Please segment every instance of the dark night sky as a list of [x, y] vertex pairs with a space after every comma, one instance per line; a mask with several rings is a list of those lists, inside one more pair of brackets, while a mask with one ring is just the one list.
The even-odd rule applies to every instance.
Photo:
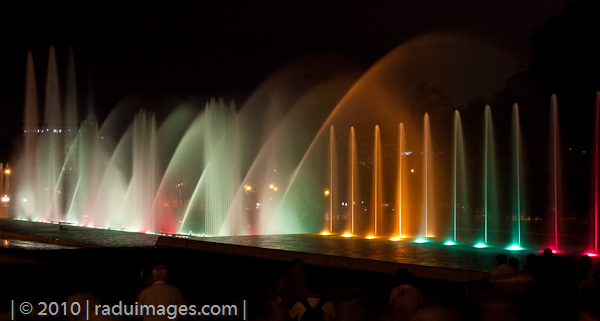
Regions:
[[529, 35], [562, 9], [567, 0], [449, 1], [396, 1], [358, 2], [266, 1], [240, 2], [216, 1], [198, 1], [195, 7], [178, 7], [176, 2], [163, 3], [164, 7], [131, 6], [123, 7], [121, 1], [86, 1], [83, 8], [80, 3], [60, 1], [6, 2], [0, 14], [0, 106], [2, 113], [0, 124], [0, 141], [14, 140], [21, 128], [26, 56], [28, 50], [33, 50], [39, 87], [43, 85], [49, 45], [56, 47], [60, 67], [65, 64], [68, 47], [72, 46], [76, 57], [81, 105], [93, 104], [100, 114], [105, 113], [130, 94], [140, 94], [146, 97], [174, 98], [223, 96], [235, 100], [240, 104], [268, 75], [287, 62], [313, 53], [336, 53], [365, 70], [398, 44], [424, 33], [443, 30], [459, 30], [476, 35], [494, 43], [507, 52], [514, 63], [514, 73], [526, 69], [531, 51]]

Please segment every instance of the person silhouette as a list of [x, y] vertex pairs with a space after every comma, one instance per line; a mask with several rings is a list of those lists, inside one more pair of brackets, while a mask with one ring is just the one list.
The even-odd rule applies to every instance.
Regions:
[[[164, 306], [175, 305], [184, 305], [185, 301], [177, 287], [174, 286], [167, 283], [168, 277], [168, 269], [163, 265], [159, 265], [153, 268], [152, 272], [154, 280], [154, 284], [141, 291], [138, 301], [139, 305], [150, 305], [155, 307], [160, 305]], [[158, 316], [146, 315], [142, 317], [144, 321], [169, 320], [167, 316]]]
[[392, 289], [388, 303], [394, 307], [394, 321], [407, 320], [411, 320], [415, 315], [419, 309], [424, 303], [421, 291], [413, 285], [414, 281], [414, 275], [404, 268], [399, 268], [396, 272], [396, 280], [399, 285], [393, 289]]
[[319, 285], [315, 281], [314, 279], [309, 279], [305, 288], [304, 289], [301, 300], [297, 301], [292, 307], [289, 312], [290, 320], [302, 321], [307, 320], [314, 320], [331, 321], [335, 319], [335, 306], [329, 301], [322, 298], [322, 291]]

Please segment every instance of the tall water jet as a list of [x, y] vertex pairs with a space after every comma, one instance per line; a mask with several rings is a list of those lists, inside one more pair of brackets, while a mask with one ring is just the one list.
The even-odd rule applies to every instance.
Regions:
[[[454, 116], [453, 154], [453, 171], [452, 175], [453, 203], [453, 242], [458, 242], [458, 222], [459, 218], [458, 212], [459, 208], [463, 208], [469, 204], [468, 199], [467, 186], [465, 153], [464, 140], [460, 115], [459, 111], [455, 109]], [[469, 226], [468, 218], [467, 215], [461, 215], [461, 222], [463, 226]]]
[[[154, 115], [141, 112], [135, 117], [133, 126], [132, 163], [132, 173], [126, 195], [128, 199], [124, 211], [121, 215], [125, 217], [129, 217], [129, 222], [125, 222], [124, 225], [134, 227], [139, 230], [148, 231], [155, 231], [156, 229], [152, 206], [158, 184], [157, 144], [156, 137], [156, 124]], [[218, 204], [214, 204], [217, 209]]]
[[230, 233], [229, 226], [224, 226], [226, 216], [240, 184], [240, 177], [237, 151], [239, 150], [236, 112], [234, 106], [225, 107], [223, 102], [208, 104], [207, 109], [205, 147], [205, 168], [202, 174], [205, 178], [202, 186], [204, 192], [205, 216], [205, 233], [211, 235], [224, 235]]
[[65, 147], [65, 154], [69, 153], [73, 138], [79, 127], [78, 121], [77, 102], [77, 97], [76, 74], [74, 58], [72, 48], [69, 52], [67, 67], [67, 74], [64, 107], [65, 105], [64, 121], [65, 141], [64, 139]]
[[489, 240], [489, 225], [491, 217], [494, 219], [494, 226], [498, 226], [498, 221], [497, 204], [496, 200], [497, 190], [495, 170], [495, 149], [493, 125], [491, 110], [490, 106], [486, 105], [485, 109], [484, 140], [484, 155], [483, 178], [483, 192], [484, 222], [483, 226], [484, 230], [484, 239], [483, 243], [487, 244]]
[[[76, 168], [76, 173], [75, 180], [71, 187], [71, 198], [66, 207], [67, 213], [66, 220], [72, 222], [78, 222], [83, 225], [96, 224], [100, 224], [97, 218], [92, 216], [90, 212], [90, 204], [95, 204], [98, 196], [100, 194], [98, 184], [106, 169], [108, 156], [105, 150], [106, 145], [100, 144], [98, 139], [99, 135], [97, 122], [92, 118], [82, 123], [78, 130], [64, 165], [68, 168]], [[112, 197], [108, 196], [114, 193], [105, 194], [107, 198], [102, 202], [113, 201]], [[117, 186], [112, 186], [112, 188], [117, 188]], [[107, 186], [107, 190], [111, 188]]]
[[350, 233], [353, 234], [355, 233], [355, 216], [356, 200], [358, 184], [358, 178], [357, 165], [358, 163], [356, 151], [356, 143], [355, 130], [353, 126], [350, 128], [349, 147], [349, 175], [350, 179], [349, 190], [351, 210], [350, 213]]
[[21, 213], [27, 218], [31, 218], [40, 213], [39, 195], [36, 186], [38, 182], [38, 165], [36, 161], [38, 152], [37, 147], [39, 127], [38, 113], [37, 90], [32, 53], [28, 51], [26, 71], [24, 117], [24, 145], [23, 156], [18, 165], [18, 169], [21, 174], [19, 182], [20, 189], [18, 194], [28, 201], [18, 203], [22, 208]]
[[43, 198], [43, 207], [46, 211], [44, 215], [46, 219], [53, 220], [60, 220], [60, 214], [62, 197], [60, 195], [62, 187], [59, 183], [59, 176], [61, 172], [63, 160], [61, 152], [63, 149], [59, 135], [55, 135], [61, 130], [62, 121], [61, 117], [60, 100], [60, 90], [58, 82], [58, 73], [54, 48], [51, 46], [48, 62], [48, 68], [46, 80], [44, 117], [45, 121], [44, 126], [46, 130], [44, 135], [41, 136], [42, 155], [46, 161], [40, 161], [42, 182], [41, 182], [44, 187]]
[[329, 196], [329, 212], [327, 216], [329, 217], [329, 231], [333, 233], [333, 225], [334, 215], [333, 208], [334, 196], [337, 190], [334, 191], [334, 181], [335, 171], [334, 167], [335, 161], [335, 130], [333, 125], [330, 126], [329, 153], [329, 190], [326, 195]]
[[374, 143], [373, 166], [373, 206], [374, 236], [378, 236], [378, 226], [380, 222], [380, 212], [382, 201], [382, 185], [381, 178], [382, 180], [381, 157], [382, 155], [381, 150], [381, 144], [380, 129], [378, 125], [375, 125], [374, 134]]
[[458, 207], [457, 200], [457, 178], [458, 156], [458, 132], [459, 128], [458, 127], [460, 120], [458, 111], [456, 109], [454, 116], [454, 124], [453, 147], [453, 241], [456, 242], [457, 240], [457, 205]]
[[75, 173], [77, 173], [76, 169], [81, 168], [74, 164], [80, 155], [78, 145], [76, 141], [79, 129], [77, 107], [77, 97], [75, 63], [72, 49], [70, 49], [68, 58], [64, 107], [64, 112], [63, 125], [61, 129], [64, 147], [65, 160], [63, 164], [61, 173], [59, 180], [63, 186], [64, 204], [65, 211], [67, 214], [66, 219], [69, 221], [77, 221], [72, 219], [70, 212], [76, 190], [79, 186], [79, 179]]
[[513, 127], [512, 138], [512, 156], [513, 180], [512, 178], [513, 204], [512, 213], [515, 213], [511, 216], [512, 226], [512, 240], [511, 249], [520, 249], [522, 245], [521, 220], [521, 211], [522, 175], [522, 163], [521, 130], [519, 112], [519, 108], [517, 104], [513, 104], [512, 123]]
[[432, 154], [431, 139], [431, 134], [430, 121], [428, 113], [425, 113], [424, 117], [423, 138], [423, 174], [422, 181], [423, 197], [422, 195], [423, 203], [423, 210], [424, 228], [423, 235], [426, 240], [429, 236], [429, 214], [430, 203], [432, 199], [430, 182], [431, 178], [431, 158]]
[[403, 197], [405, 197], [403, 192], [405, 189], [404, 167], [405, 165], [403, 161], [406, 143], [405, 132], [404, 124], [401, 122], [398, 127], [399, 131], [398, 138], [398, 178], [396, 188], [397, 193], [396, 197], [397, 201], [396, 208], [398, 212], [397, 216], [398, 224], [398, 237], [402, 236], [402, 224], [404, 201]]
[[[239, 157], [238, 152], [240, 148], [238, 126], [234, 104], [228, 106], [221, 100], [217, 101], [211, 100], [206, 106], [203, 115], [190, 127], [190, 131], [199, 133], [201, 137], [193, 137], [186, 134], [184, 140], [186, 144], [195, 145], [200, 138], [200, 152], [196, 161], [200, 163], [201, 172], [199, 177], [193, 176], [188, 184], [192, 186], [192, 193], [185, 209], [180, 231], [185, 232], [191, 231], [196, 234], [221, 235], [231, 234], [233, 222], [226, 218], [237, 192], [241, 187]], [[255, 187], [249, 186], [243, 187], [252, 192]], [[193, 152], [189, 160], [192, 161], [196, 158]], [[261, 207], [255, 200], [253, 206]]]
[[600, 92], [596, 93], [595, 125], [594, 150], [594, 161], [593, 166], [594, 170], [594, 193], [593, 197], [594, 203], [594, 226], [593, 231], [594, 249], [595, 253], [598, 253], [598, 201], [599, 183], [600, 151]]
[[551, 157], [552, 161], [552, 166], [551, 170], [553, 183], [552, 184], [553, 189], [552, 192], [553, 222], [550, 233], [553, 237], [554, 249], [559, 250], [558, 229], [558, 224], [561, 206], [559, 202], [560, 195], [559, 186], [561, 182], [559, 175], [560, 175], [560, 145], [559, 141], [560, 139], [558, 119], [558, 109], [556, 95], [552, 95], [551, 100], [551, 139], [552, 153]]

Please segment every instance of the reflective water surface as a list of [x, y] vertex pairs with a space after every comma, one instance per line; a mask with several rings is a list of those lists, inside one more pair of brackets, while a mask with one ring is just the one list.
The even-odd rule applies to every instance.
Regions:
[[204, 241], [292, 251], [330, 255], [418, 265], [476, 271], [489, 272], [495, 267], [495, 254], [502, 253], [516, 257], [523, 262], [528, 251], [511, 252], [501, 248], [491, 248], [477, 249], [470, 245], [462, 245], [446, 246], [435, 241], [421, 244], [417, 244], [408, 239], [394, 242], [383, 238], [370, 240], [356, 237], [346, 238], [335, 236], [305, 235], [268, 235], [246, 236], [213, 237], [200, 239]]

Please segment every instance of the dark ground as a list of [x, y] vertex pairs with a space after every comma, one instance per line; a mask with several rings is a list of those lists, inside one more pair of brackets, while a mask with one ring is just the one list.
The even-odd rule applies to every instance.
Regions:
[[[141, 268], [164, 264], [169, 268], [170, 283], [178, 287], [188, 304], [242, 304], [242, 300], [247, 300], [248, 319], [259, 319], [269, 312], [265, 305], [268, 289], [278, 274], [287, 271], [289, 263], [285, 262], [176, 249], [158, 248], [122, 248], [118, 249], [101, 248], [97, 249], [42, 250], [0, 249], [0, 280], [2, 287], [0, 302], [3, 313], [10, 309], [10, 301], [21, 302], [64, 302], [71, 295], [79, 291], [90, 291], [96, 294], [103, 304], [133, 303], [136, 291], [142, 285], [139, 281]], [[390, 312], [387, 302], [391, 289], [396, 286], [393, 275], [316, 266], [306, 266], [309, 277], [317, 279], [323, 288], [325, 296], [335, 304], [339, 320], [379, 320], [388, 316]], [[422, 289], [427, 308], [433, 312], [445, 314], [444, 319], [462, 319], [465, 315], [465, 284], [419, 279], [418, 286]], [[6, 263], [25, 260], [29, 263]]]
[[[151, 244], [159, 237], [152, 235], [95, 229], [62, 245], [57, 238], [76, 233], [74, 226], [63, 232], [56, 225], [18, 222], [17, 227], [28, 227], [14, 232], [12, 240], [5, 231], [0, 240], [0, 320], [10, 320], [11, 302], [17, 307], [23, 302], [62, 302], [75, 293], [91, 292], [97, 296], [102, 304], [134, 304], [136, 292], [143, 287], [139, 272], [163, 263], [169, 270], [169, 282], [179, 288], [187, 303], [199, 306], [207, 304], [234, 304], [241, 306], [246, 300], [248, 320], [267, 320], [270, 310], [268, 295], [279, 275], [289, 272], [290, 262], [276, 256], [269, 259], [178, 248], [156, 247]], [[581, 316], [588, 316], [597, 321], [600, 310], [600, 274], [596, 273], [596, 285], [584, 296], [578, 288], [576, 279], [580, 277], [581, 265], [577, 256], [561, 258], [555, 257], [545, 266], [540, 265], [540, 278], [525, 289], [505, 294], [496, 291], [485, 281], [462, 283], [435, 279], [417, 278], [415, 283], [422, 291], [425, 303], [417, 316], [416, 320], [576, 320]], [[348, 268], [306, 265], [307, 276], [321, 286], [323, 296], [335, 304], [338, 320], [390, 320], [392, 311], [387, 303], [391, 289], [397, 285], [392, 274], [352, 270]], [[517, 257], [523, 266], [526, 253], [510, 253]], [[16, 320], [36, 320], [45, 319], [17, 315]], [[34, 229], [48, 230], [45, 236], [35, 235]], [[488, 261], [493, 262], [496, 252], [480, 252], [489, 255]], [[62, 317], [51, 317], [58, 321]]]

